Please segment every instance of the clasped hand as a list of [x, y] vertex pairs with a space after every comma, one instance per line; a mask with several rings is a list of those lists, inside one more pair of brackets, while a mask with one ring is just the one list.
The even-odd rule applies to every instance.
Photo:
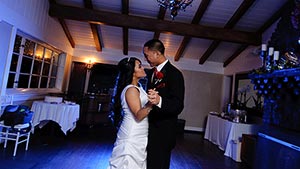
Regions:
[[158, 95], [158, 91], [157, 91], [154, 89], [149, 89], [148, 92], [148, 99], [151, 104], [156, 105], [160, 102], [160, 96]]

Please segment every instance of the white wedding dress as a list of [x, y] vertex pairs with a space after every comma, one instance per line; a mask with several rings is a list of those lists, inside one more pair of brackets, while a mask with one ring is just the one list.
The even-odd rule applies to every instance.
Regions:
[[129, 87], [136, 87], [140, 92], [140, 96], [142, 107], [148, 102], [147, 94], [143, 88], [132, 85], [128, 85], [123, 89], [121, 96], [121, 100], [122, 108], [124, 112], [124, 115], [122, 123], [117, 134], [117, 136], [109, 163], [108, 169], [146, 169], [146, 158], [147, 154], [146, 149], [148, 137], [148, 117], [144, 118], [141, 122], [136, 121], [134, 116], [130, 110], [125, 99], [125, 93]]

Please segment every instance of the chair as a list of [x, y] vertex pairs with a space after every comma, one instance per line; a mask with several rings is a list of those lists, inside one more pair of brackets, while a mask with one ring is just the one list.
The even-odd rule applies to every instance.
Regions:
[[[4, 121], [0, 121], [0, 130], [2, 126], [2, 129], [0, 133], [0, 139], [3, 140], [4, 140], [4, 148], [6, 148], [8, 139], [9, 140], [11, 141], [15, 141], [14, 151], [13, 156], [16, 156], [17, 149], [18, 145], [24, 142], [26, 142], [26, 146], [25, 148], [26, 152], [28, 149], [29, 142], [31, 130], [31, 123], [21, 124], [15, 125], [13, 130], [11, 127], [11, 126], [4, 125]], [[30, 127], [30, 129], [28, 132], [28, 127]]]
[[8, 105], [12, 105], [13, 103], [13, 96], [11, 95], [6, 95], [4, 96], [0, 96], [0, 114], [3, 113], [3, 107], [6, 107]]

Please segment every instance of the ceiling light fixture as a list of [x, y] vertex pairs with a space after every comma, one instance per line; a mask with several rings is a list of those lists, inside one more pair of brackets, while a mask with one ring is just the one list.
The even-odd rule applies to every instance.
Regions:
[[185, 11], [185, 8], [190, 5], [193, 1], [194, 0], [158, 0], [156, 1], [160, 4], [158, 5], [165, 8], [165, 9], [169, 9], [171, 12], [171, 16], [173, 20], [174, 20], [174, 19], [177, 15], [179, 10], [181, 10]]

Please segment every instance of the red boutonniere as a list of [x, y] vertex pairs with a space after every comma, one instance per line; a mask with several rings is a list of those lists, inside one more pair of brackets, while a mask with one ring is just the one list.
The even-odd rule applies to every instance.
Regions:
[[160, 83], [162, 80], [164, 76], [164, 74], [162, 72], [158, 71], [156, 72], [155, 72], [154, 76], [155, 82], [154, 80], [154, 85], [157, 85], [156, 88], [161, 88], [165, 87], [165, 83]]
[[157, 79], [161, 79], [165, 76], [164, 75], [162, 72], [158, 71], [155, 73], [155, 78]]

